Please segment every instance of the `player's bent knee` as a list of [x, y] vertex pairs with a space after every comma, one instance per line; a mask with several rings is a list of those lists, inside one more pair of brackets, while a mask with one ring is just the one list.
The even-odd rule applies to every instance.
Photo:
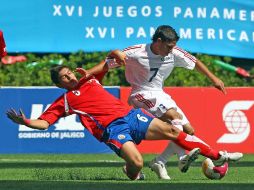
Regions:
[[193, 129], [192, 129], [189, 134], [192, 135], [196, 134], [195, 133], [195, 130]]
[[181, 119], [179, 120], [183, 119], [183, 115], [177, 112], [176, 117], [176, 119]]
[[190, 135], [194, 135], [194, 129], [188, 129], [185, 131], [184, 129], [184, 132]]
[[133, 165], [137, 168], [142, 169], [143, 167], [143, 158], [141, 157], [139, 157], [134, 160], [133, 161]]
[[194, 129], [192, 126], [183, 126], [183, 131], [188, 134], [190, 135], [194, 135], [195, 130]]
[[183, 118], [182, 114], [181, 114], [174, 109], [172, 108], [170, 109], [162, 116], [163, 120], [170, 119], [171, 120], [178, 119], [182, 119]]

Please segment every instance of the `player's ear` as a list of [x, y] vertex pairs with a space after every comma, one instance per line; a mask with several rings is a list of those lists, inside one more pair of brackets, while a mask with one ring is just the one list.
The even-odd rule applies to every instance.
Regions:
[[156, 41], [159, 43], [162, 43], [162, 39], [160, 38], [159, 37]]

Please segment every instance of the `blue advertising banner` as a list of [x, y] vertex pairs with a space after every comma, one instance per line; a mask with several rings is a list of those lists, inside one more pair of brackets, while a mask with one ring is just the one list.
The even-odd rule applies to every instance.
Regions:
[[1, 2], [0, 11], [0, 28], [4, 33], [7, 45], [8, 52], [71, 52], [80, 50], [89, 51], [106, 51], [118, 48], [122, 49], [131, 45], [150, 42], [153, 33], [157, 26], [162, 25], [170, 25], [174, 27], [181, 38], [178, 44], [181, 48], [194, 53], [203, 53], [245, 58], [254, 58], [254, 1], [250, 0], [210, 0], [206, 1], [194, 0], [185, 1], [183, 0], [160, 0], [154, 1], [150, 0], [146, 1], [140, 0], [113, 0], [109, 1], [103, 0], [95, 0], [91, 1], [87, 0], [33, 0], [11, 0]]
[[[0, 88], [0, 119], [1, 123], [0, 144], [0, 153], [111, 153], [112, 151], [105, 144], [98, 141], [81, 125], [76, 115], [71, 115], [67, 117], [59, 119], [54, 125], [50, 126], [48, 130], [39, 130], [31, 129], [23, 125], [19, 125], [14, 123], [8, 119], [5, 113], [7, 109], [12, 108], [17, 110], [21, 108], [28, 118], [33, 119], [39, 117], [44, 110], [59, 96], [65, 91], [57, 88], [50, 88], [46, 87], [44, 88]], [[119, 88], [106, 88], [110, 93], [119, 98]]]

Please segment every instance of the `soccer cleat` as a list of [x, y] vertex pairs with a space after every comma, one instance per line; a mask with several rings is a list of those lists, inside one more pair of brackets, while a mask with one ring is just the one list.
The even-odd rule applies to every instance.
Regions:
[[165, 179], [169, 180], [171, 179], [168, 175], [165, 165], [164, 166], [163, 162], [159, 161], [156, 161], [156, 159], [153, 159], [149, 164], [149, 168], [151, 168], [151, 170], [155, 172], [160, 179]]
[[185, 156], [180, 160], [179, 161], [178, 166], [181, 172], [185, 173], [187, 172], [189, 168], [191, 163], [197, 159], [199, 154], [200, 154], [200, 149], [198, 148], [194, 148], [194, 149], [190, 151], [187, 155], [183, 155]]
[[220, 157], [218, 160], [213, 160], [214, 164], [217, 166], [223, 165], [226, 162], [236, 162], [240, 160], [243, 156], [243, 154], [238, 152], [233, 153], [229, 153], [226, 151], [219, 151]]
[[[145, 180], [145, 175], [141, 170], [135, 179], [131, 179], [134, 180]], [[130, 178], [127, 173], [126, 165], [124, 165], [122, 169], [125, 175], [129, 178]]]

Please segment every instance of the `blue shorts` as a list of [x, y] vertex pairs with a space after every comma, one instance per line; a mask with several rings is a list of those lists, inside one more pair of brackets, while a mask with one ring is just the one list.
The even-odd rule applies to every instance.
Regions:
[[151, 122], [154, 118], [152, 115], [140, 109], [132, 109], [125, 117], [119, 118], [108, 125], [108, 126], [104, 132], [103, 137], [103, 142], [109, 146], [118, 156], [120, 156], [120, 152], [122, 145], [128, 141], [131, 141], [135, 143], [135, 144], [139, 144], [145, 137], [148, 128]]

